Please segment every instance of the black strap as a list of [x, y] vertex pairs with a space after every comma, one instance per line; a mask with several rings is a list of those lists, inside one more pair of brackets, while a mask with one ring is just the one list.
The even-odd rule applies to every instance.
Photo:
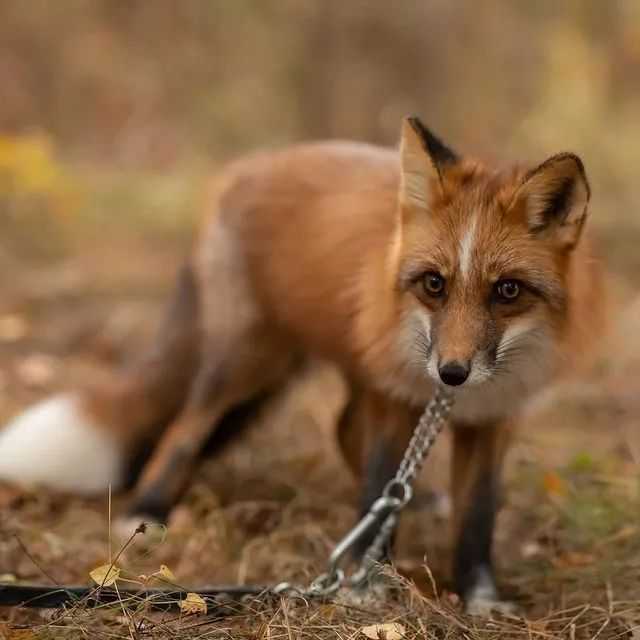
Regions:
[[[16, 606], [34, 608], [56, 608], [66, 605], [79, 603], [91, 607], [133, 599], [139, 602], [143, 601], [153, 608], [164, 610], [178, 609], [180, 601], [185, 599], [188, 591], [184, 589], [171, 590], [161, 589], [115, 589], [105, 587], [67, 586], [54, 587], [39, 585], [0, 584], [0, 606]], [[206, 601], [209, 613], [221, 613], [225, 606], [231, 603], [237, 603], [247, 597], [274, 597], [273, 591], [266, 587], [254, 586], [226, 586], [222, 585], [193, 590]]]

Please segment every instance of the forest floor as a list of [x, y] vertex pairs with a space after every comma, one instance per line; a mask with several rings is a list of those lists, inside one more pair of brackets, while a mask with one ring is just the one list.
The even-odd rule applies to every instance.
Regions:
[[[320, 605], [297, 599], [246, 603], [226, 617], [153, 612], [144, 602], [126, 602], [96, 610], [77, 605], [65, 611], [13, 609], [0, 610], [0, 638], [247, 638], [258, 640], [346, 638], [393, 637], [391, 626], [372, 631], [368, 625], [395, 623], [405, 638], [572, 638], [640, 638], [640, 424], [640, 338], [637, 333], [640, 299], [628, 293], [637, 285], [635, 272], [619, 268], [615, 289], [625, 308], [596, 368], [550, 395], [522, 423], [508, 461], [504, 507], [499, 518], [495, 548], [500, 585], [521, 606], [521, 617], [473, 618], [462, 613], [457, 598], [449, 593], [447, 571], [450, 540], [447, 514], [430, 508], [429, 490], [447, 490], [448, 433], [438, 442], [415, 499], [402, 518], [396, 555], [395, 596], [389, 601], [352, 606], [339, 601]], [[126, 577], [149, 576], [166, 564], [179, 584], [197, 592], [199, 586], [217, 583], [271, 583], [286, 580], [303, 583], [323, 569], [329, 550], [356, 519], [357, 487], [336, 452], [333, 423], [344, 399], [341, 381], [329, 367], [318, 367], [294, 381], [281, 397], [274, 399], [246, 433], [217, 456], [204, 462], [185, 498], [173, 512], [165, 536], [153, 530], [136, 537], [117, 561]], [[108, 217], [122, 215], [118, 198], [112, 195], [103, 212], [64, 235], [64, 248], [36, 258], [23, 248], [24, 235], [0, 254], [0, 422], [33, 401], [118, 365], [150, 338], [188, 239], [192, 216], [177, 225], [154, 213], [137, 226]], [[89, 500], [45, 491], [0, 487], [0, 581], [89, 584], [89, 572], [109, 560], [108, 495]], [[124, 497], [113, 498], [114, 517], [121, 511]], [[637, 263], [633, 242], [629, 242], [629, 264]], [[113, 556], [122, 542], [111, 540]], [[151, 218], [164, 221], [154, 228]]]

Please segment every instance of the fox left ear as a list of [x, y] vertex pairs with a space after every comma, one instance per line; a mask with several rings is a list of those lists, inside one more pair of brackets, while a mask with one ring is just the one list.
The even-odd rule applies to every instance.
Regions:
[[583, 164], [579, 157], [570, 153], [561, 153], [550, 158], [527, 174], [515, 194], [512, 207], [523, 207], [530, 231], [535, 234], [544, 234], [553, 237], [561, 247], [571, 249], [577, 242], [587, 216], [587, 207], [590, 197], [590, 189]]
[[459, 157], [438, 138], [416, 117], [408, 117], [403, 120], [400, 147], [401, 169], [401, 187], [400, 202], [426, 209], [429, 199], [429, 192], [435, 179], [443, 189], [443, 176], [447, 169], [459, 162]]

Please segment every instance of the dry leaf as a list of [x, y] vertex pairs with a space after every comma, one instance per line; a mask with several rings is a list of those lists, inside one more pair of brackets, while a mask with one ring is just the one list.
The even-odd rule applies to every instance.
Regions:
[[105, 564], [93, 569], [89, 574], [93, 581], [100, 586], [105, 586], [105, 587], [113, 585], [118, 579], [120, 575], [120, 568], [111, 564]]
[[595, 561], [595, 556], [587, 553], [575, 551], [568, 551], [557, 557], [551, 559], [551, 562], [554, 567], [559, 569], [563, 569], [575, 567], [582, 567], [592, 565]]
[[171, 583], [177, 583], [177, 578], [170, 569], [166, 565], [162, 564], [159, 571], [155, 575]]
[[207, 605], [204, 599], [196, 593], [189, 592], [184, 600], [179, 601], [180, 610], [187, 615], [196, 614], [207, 614]]
[[0, 342], [15, 342], [25, 337], [28, 332], [28, 326], [24, 317], [14, 314], [7, 314], [0, 317]]
[[565, 483], [561, 477], [556, 473], [551, 471], [544, 474], [543, 481], [544, 488], [549, 497], [557, 497], [564, 496], [567, 492]]
[[362, 627], [360, 630], [361, 633], [372, 640], [400, 640], [404, 637], [406, 630], [404, 626], [398, 623], [384, 623], [382, 624], [376, 624]]

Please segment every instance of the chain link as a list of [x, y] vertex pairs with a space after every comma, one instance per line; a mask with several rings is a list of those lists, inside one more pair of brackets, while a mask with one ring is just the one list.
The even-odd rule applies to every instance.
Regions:
[[[335, 547], [330, 555], [327, 571], [319, 576], [306, 588], [298, 588], [288, 583], [281, 583], [274, 588], [275, 593], [294, 592], [307, 597], [326, 597], [332, 595], [342, 587], [359, 587], [369, 578], [374, 567], [382, 558], [395, 528], [399, 511], [411, 500], [413, 493], [413, 484], [438, 435], [446, 424], [453, 405], [453, 394], [439, 385], [417, 424], [395, 476], [387, 483], [381, 495], [373, 504], [367, 513], [346, 535]], [[348, 577], [340, 566], [349, 552], [358, 541], [370, 534], [374, 527], [378, 530], [368, 548], [363, 555], [360, 564], [354, 572]]]
[[442, 387], [438, 387], [432, 399], [425, 409], [413, 433], [402, 460], [394, 477], [385, 487], [382, 496], [388, 498], [395, 497], [399, 502], [382, 522], [373, 541], [363, 556], [359, 568], [350, 578], [350, 586], [359, 586], [369, 577], [373, 568], [383, 557], [396, 525], [399, 511], [410, 501], [413, 495], [413, 484], [435, 441], [447, 422], [453, 403], [453, 395]]
[[[411, 488], [411, 484], [415, 479], [437, 437], [447, 421], [453, 404], [453, 396], [451, 392], [442, 387], [438, 387], [432, 399], [427, 406], [417, 425], [394, 478], [387, 485], [383, 493], [387, 495], [396, 487]], [[409, 494], [407, 501], [411, 498]]]

